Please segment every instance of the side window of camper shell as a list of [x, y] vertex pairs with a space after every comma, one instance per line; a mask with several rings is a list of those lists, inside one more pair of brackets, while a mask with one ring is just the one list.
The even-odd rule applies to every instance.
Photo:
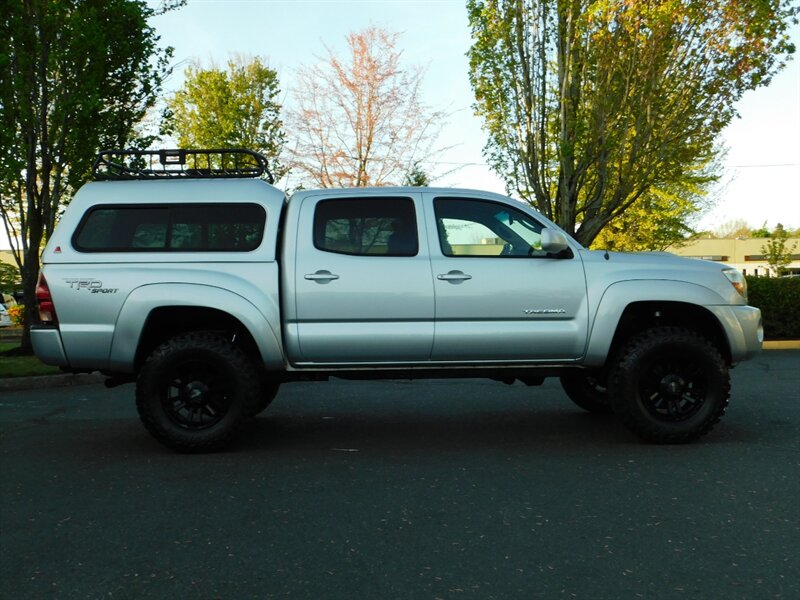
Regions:
[[85, 214], [72, 239], [73, 246], [80, 252], [246, 252], [254, 250], [261, 244], [266, 222], [266, 213], [262, 206], [246, 203], [216, 204], [207, 203], [203, 204], [156, 205], [101, 205], [93, 207]]

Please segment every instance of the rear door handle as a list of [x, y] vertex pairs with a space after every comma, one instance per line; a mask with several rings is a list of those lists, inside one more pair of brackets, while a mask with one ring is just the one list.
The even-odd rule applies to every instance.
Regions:
[[327, 283], [330, 281], [339, 279], [338, 275], [334, 274], [327, 270], [318, 270], [317, 272], [303, 275], [306, 280], [311, 280], [316, 281], [320, 283]]
[[467, 280], [472, 279], [472, 276], [457, 270], [452, 270], [447, 273], [443, 274], [438, 274], [437, 279], [456, 283]]

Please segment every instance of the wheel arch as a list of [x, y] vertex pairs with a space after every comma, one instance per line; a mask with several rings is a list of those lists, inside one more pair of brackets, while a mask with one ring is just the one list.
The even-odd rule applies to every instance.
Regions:
[[217, 332], [236, 341], [239, 346], [259, 363], [271, 369], [283, 369], [284, 363], [279, 329], [272, 325], [280, 315], [277, 306], [267, 306], [266, 315], [248, 300], [235, 293], [215, 287], [195, 284], [159, 284], [139, 287], [129, 295], [119, 314], [112, 342], [109, 365], [113, 372], [136, 373], [153, 349], [171, 337], [193, 331], [206, 331]]
[[[719, 299], [714, 292], [696, 285], [669, 281], [624, 282], [631, 285], [618, 284], [608, 289], [601, 301], [592, 325], [585, 364], [589, 366], [602, 367], [631, 336], [652, 327], [667, 325], [687, 328], [702, 335], [715, 345], [729, 365], [732, 360], [731, 347], [724, 328], [714, 313], [705, 306], [719, 303]], [[642, 295], [641, 290], [646, 283], [648, 295]]]

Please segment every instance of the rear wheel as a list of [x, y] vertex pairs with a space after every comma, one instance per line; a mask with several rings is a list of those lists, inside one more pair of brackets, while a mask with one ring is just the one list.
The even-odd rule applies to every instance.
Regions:
[[560, 377], [562, 387], [571, 400], [578, 406], [590, 412], [598, 414], [606, 414], [611, 412], [605, 378], [601, 373], [581, 372]]
[[613, 367], [609, 379], [609, 397], [614, 411], [628, 428], [645, 441], [660, 443], [680, 443], [692, 441], [709, 432], [723, 415], [728, 404], [730, 379], [727, 365], [717, 348], [706, 339], [691, 330], [675, 327], [659, 327], [644, 332], [631, 339], [621, 354], [619, 362]]
[[245, 353], [226, 339], [211, 333], [196, 332], [176, 336], [159, 347], [148, 357], [137, 379], [136, 402], [140, 418], [147, 429], [159, 442], [178, 451], [197, 452], [218, 450], [228, 445], [239, 431], [253, 416], [260, 399], [259, 373]]

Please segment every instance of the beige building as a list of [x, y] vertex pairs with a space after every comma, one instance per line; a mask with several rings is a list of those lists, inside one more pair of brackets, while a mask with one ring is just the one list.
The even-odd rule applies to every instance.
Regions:
[[[724, 239], [702, 239], [694, 240], [678, 248], [671, 247], [667, 250], [676, 255], [724, 263], [738, 269], [747, 275], [774, 275], [768, 264], [762, 249], [767, 244], [768, 238], [726, 238]], [[800, 274], [800, 238], [794, 237], [787, 240], [786, 248], [791, 249], [793, 261], [786, 267], [788, 273]]]
[[11, 250], [0, 250], [0, 262], [7, 263], [16, 266], [16, 262]]

